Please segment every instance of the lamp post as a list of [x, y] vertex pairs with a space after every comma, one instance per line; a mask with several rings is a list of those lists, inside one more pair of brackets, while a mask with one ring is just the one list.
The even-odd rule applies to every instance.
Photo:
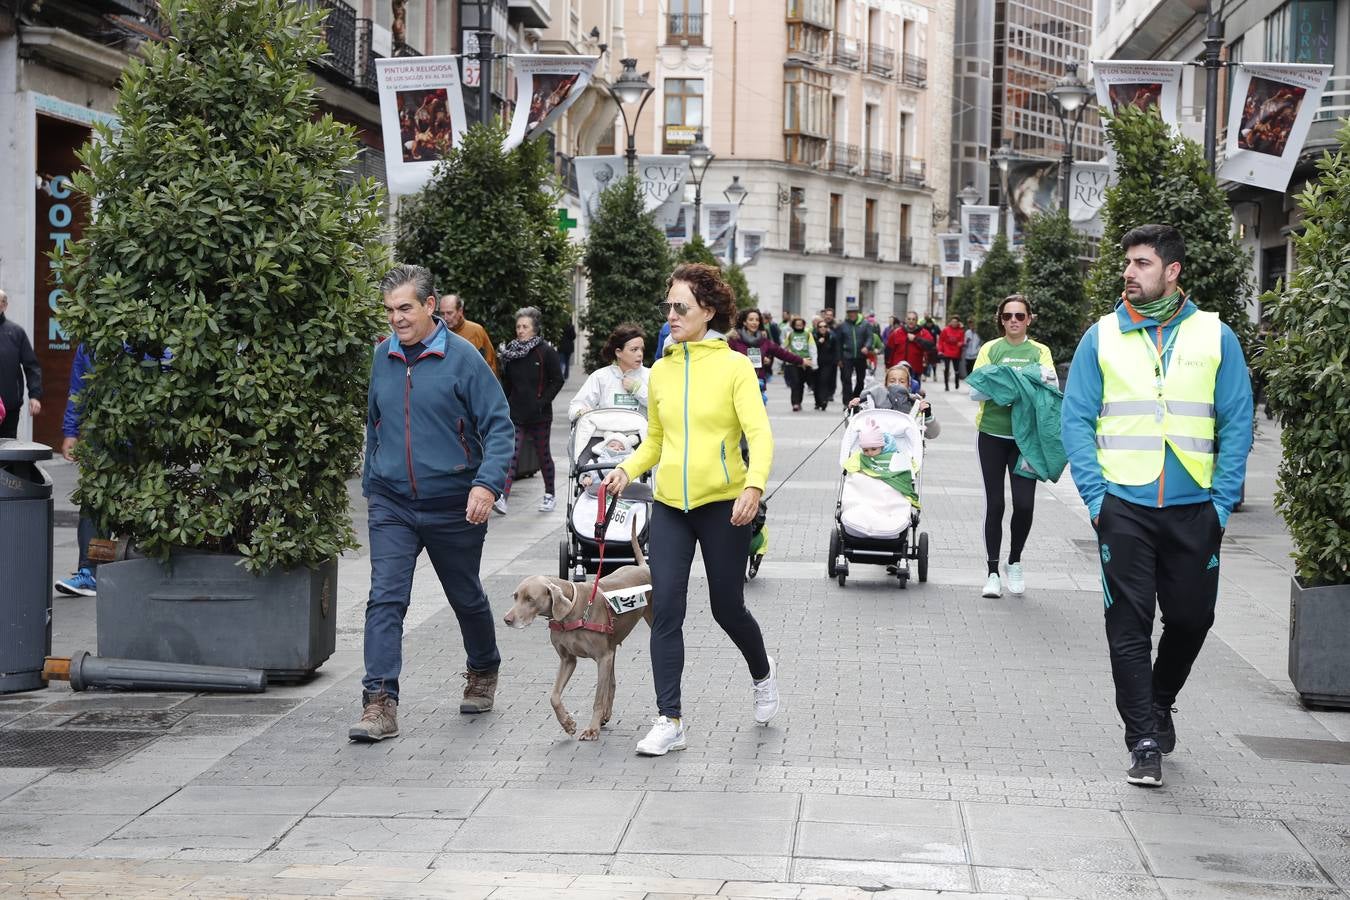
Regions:
[[479, 0], [477, 7], [478, 16], [476, 36], [477, 34], [479, 69], [479, 115], [480, 123], [486, 125], [490, 122], [492, 116], [491, 99], [491, 86], [494, 34], [491, 21], [492, 0]]
[[1008, 199], [1008, 176], [1010, 164], [1015, 156], [1010, 142], [1006, 138], [999, 147], [991, 155], [991, 159], [997, 164], [1000, 174], [1000, 186], [999, 221], [996, 233], [1003, 234], [1009, 206]]
[[[1055, 105], [1064, 135], [1065, 145], [1061, 166], [1061, 206], [1067, 216], [1070, 199], [1074, 141], [1089, 98], [1089, 89], [1077, 77], [1078, 63], [1068, 63], [1065, 75], [1047, 92]], [[1068, 122], [1072, 116], [1072, 127]]]
[[700, 236], [701, 204], [701, 185], [709, 164], [715, 156], [703, 141], [702, 130], [696, 133], [694, 144], [684, 151], [689, 158], [691, 177], [695, 190], [692, 232], [693, 239], [697, 240]]
[[[635, 132], [638, 120], [647, 101], [654, 91], [654, 87], [647, 81], [646, 77], [636, 71], [637, 60], [633, 58], [621, 59], [622, 72], [613, 84], [608, 86], [609, 93], [616, 103], [623, 119], [627, 139], [626, 150], [627, 170], [630, 175], [635, 172], [637, 165], [637, 153], [635, 139]], [[625, 110], [625, 105], [637, 103], [638, 107], [633, 118], [629, 119]]]
[[727, 202], [736, 204], [737, 214], [732, 226], [729, 241], [728, 249], [729, 265], [733, 266], [738, 264], [736, 253], [736, 240], [739, 224], [739, 211], [749, 193], [747, 189], [739, 183], [739, 175], [732, 177], [732, 183], [723, 191], [723, 195]]

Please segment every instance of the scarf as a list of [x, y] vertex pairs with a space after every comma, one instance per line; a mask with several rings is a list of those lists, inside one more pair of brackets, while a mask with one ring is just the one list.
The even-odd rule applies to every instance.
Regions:
[[745, 328], [741, 327], [736, 329], [740, 338], [747, 346], [753, 347], [758, 346], [760, 342], [767, 334], [763, 330], [753, 333], [748, 332]]
[[1164, 323], [1172, 318], [1180, 308], [1185, 299], [1184, 293], [1178, 290], [1170, 295], [1146, 302], [1140, 303], [1126, 301], [1133, 310], [1139, 314], [1160, 323]]
[[542, 340], [541, 336], [537, 335], [523, 342], [518, 339], [513, 339], [499, 352], [499, 356], [506, 361], [510, 361], [522, 358], [529, 354]]

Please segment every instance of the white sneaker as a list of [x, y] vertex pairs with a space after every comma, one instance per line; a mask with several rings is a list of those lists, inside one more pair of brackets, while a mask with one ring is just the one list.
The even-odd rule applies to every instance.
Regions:
[[552, 512], [555, 508], [555, 496], [552, 494], [544, 494], [541, 499], [538, 508], [538, 512]]
[[685, 730], [682, 720], [672, 720], [664, 716], [659, 716], [654, 721], [653, 727], [643, 739], [636, 745], [636, 754], [644, 756], [662, 756], [673, 750], [683, 750], [687, 747]]
[[1008, 588], [1011, 594], [1017, 596], [1024, 594], [1025, 590], [1025, 584], [1022, 565], [1021, 563], [1016, 563], [1007, 565], [1007, 576]]
[[754, 696], [754, 715], [756, 723], [763, 725], [768, 723], [778, 711], [780, 706], [780, 700], [776, 676], [776, 665], [773, 658], [769, 656], [770, 672], [766, 678], [753, 684]]
[[1002, 591], [1000, 577], [996, 574], [990, 574], [987, 579], [982, 592], [982, 597], [987, 598], [998, 598], [1002, 596]]
[[494, 502], [492, 508], [495, 512], [501, 515], [507, 515], [507, 500], [504, 494]]

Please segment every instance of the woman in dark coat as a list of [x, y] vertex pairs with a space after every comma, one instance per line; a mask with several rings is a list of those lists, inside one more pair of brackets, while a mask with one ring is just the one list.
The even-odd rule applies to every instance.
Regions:
[[814, 336], [816, 347], [816, 366], [814, 383], [815, 409], [824, 411], [834, 395], [839, 376], [840, 349], [838, 337], [826, 321], [822, 320], [815, 323]]
[[498, 355], [503, 386], [516, 432], [515, 454], [508, 471], [504, 492], [494, 505], [496, 512], [504, 515], [523, 445], [529, 440], [537, 452], [545, 491], [538, 508], [539, 512], [552, 512], [555, 507], [555, 470], [549, 447], [549, 440], [552, 422], [552, 402], [564, 384], [559, 353], [541, 335], [541, 313], [537, 308], [527, 307], [516, 312], [516, 338], [504, 346]]

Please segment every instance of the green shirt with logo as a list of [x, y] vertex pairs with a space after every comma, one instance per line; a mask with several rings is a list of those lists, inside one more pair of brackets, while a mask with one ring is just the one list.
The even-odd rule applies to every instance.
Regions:
[[[1030, 365], [1055, 367], [1048, 346], [1028, 338], [1020, 344], [1010, 344], [1005, 337], [983, 343], [971, 371], [986, 365], [1002, 365], [1020, 368]], [[1013, 435], [1011, 406], [999, 406], [990, 400], [981, 401], [976, 419], [977, 431], [998, 437], [1012, 439]]]

